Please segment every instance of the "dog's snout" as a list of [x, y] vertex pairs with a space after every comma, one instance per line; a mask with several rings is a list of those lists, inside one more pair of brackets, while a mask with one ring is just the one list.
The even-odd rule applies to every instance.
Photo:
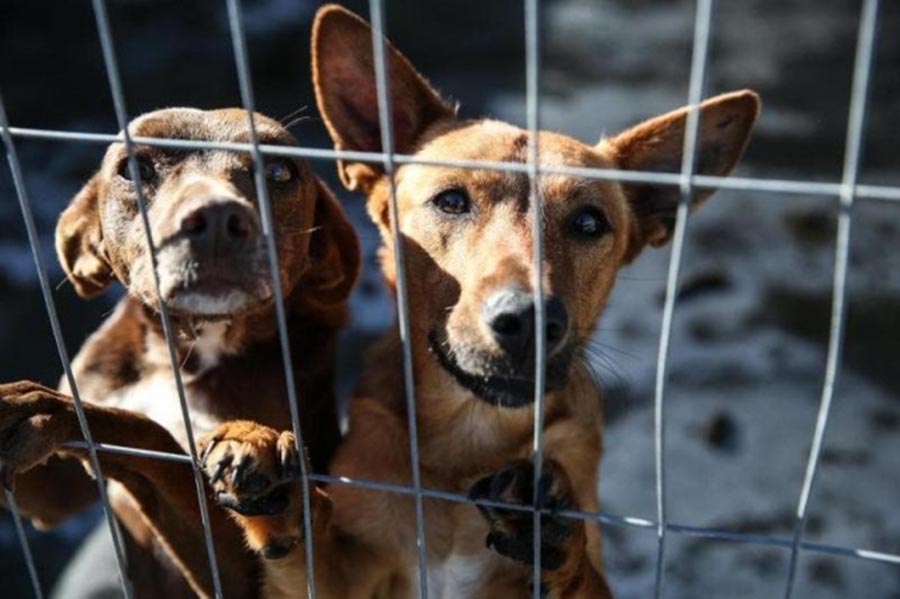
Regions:
[[[483, 317], [495, 340], [505, 352], [515, 357], [523, 357], [532, 352], [535, 344], [535, 299], [533, 294], [516, 288], [508, 288], [493, 293], [484, 304]], [[564, 305], [556, 296], [545, 297], [545, 328], [548, 353], [552, 353], [562, 345], [568, 332], [568, 315]]]
[[180, 219], [179, 231], [188, 238], [200, 249], [216, 253], [228, 252], [243, 249], [248, 241], [252, 240], [257, 235], [256, 217], [251, 207], [235, 201], [225, 201], [223, 202], [207, 203], [190, 211]]

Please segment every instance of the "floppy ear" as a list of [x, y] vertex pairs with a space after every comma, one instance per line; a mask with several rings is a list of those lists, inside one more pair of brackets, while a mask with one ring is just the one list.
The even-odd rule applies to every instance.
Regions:
[[[312, 72], [318, 107], [337, 150], [379, 152], [382, 148], [373, 53], [372, 29], [364, 20], [343, 8], [333, 4], [322, 7], [316, 14], [312, 34]], [[394, 151], [401, 153], [409, 152], [426, 129], [437, 120], [455, 117], [455, 111], [390, 43], [386, 42], [392, 115]], [[341, 180], [348, 189], [367, 192], [383, 172], [381, 164], [343, 161], [337, 162]]]
[[56, 229], [55, 244], [60, 262], [67, 276], [80, 296], [88, 298], [101, 292], [112, 282], [113, 274], [107, 256], [100, 224], [99, 205], [99, 197], [100, 175], [93, 176], [71, 202], [58, 221]]
[[[703, 102], [699, 107], [699, 122], [694, 169], [695, 174], [723, 176], [730, 172], [744, 151], [760, 108], [760, 99], [754, 91], [745, 90], [717, 96]], [[685, 128], [689, 108], [685, 108], [648, 120], [602, 143], [612, 147], [619, 168], [630, 170], [672, 172], [681, 172]], [[623, 187], [641, 226], [641, 240], [655, 247], [667, 242], [671, 236], [680, 195], [679, 186], [623, 183]], [[692, 196], [692, 208], [711, 195], [713, 190], [695, 190]]]
[[325, 308], [333, 307], [347, 300], [359, 275], [361, 263], [361, 251], [357, 234], [340, 205], [329, 189], [321, 182], [316, 180], [319, 190], [316, 200], [316, 208], [313, 231], [309, 247], [311, 266], [305, 277], [305, 299], [315, 306]]

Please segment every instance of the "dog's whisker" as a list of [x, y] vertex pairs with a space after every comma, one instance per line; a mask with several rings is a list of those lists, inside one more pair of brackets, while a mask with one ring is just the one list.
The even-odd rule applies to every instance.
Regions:
[[616, 347], [610, 344], [599, 341], [595, 339], [591, 339], [587, 344], [587, 346], [591, 346], [603, 348], [603, 349], [613, 351], [623, 356], [639, 362], [644, 360], [643, 358], [637, 355], [622, 349]]
[[193, 342], [189, 346], [187, 351], [179, 367], [180, 369], [184, 369], [194, 350], [197, 344], [197, 339], [195, 338]]
[[587, 385], [587, 392], [581, 395], [596, 395], [598, 398], [602, 396], [601, 380], [593, 365], [582, 356], [578, 356], [574, 362], [573, 366], [575, 375], [574, 378], [579, 391], [583, 391]]
[[[302, 113], [308, 109], [308, 105], [302, 105], [302, 106], [282, 117], [277, 120], [283, 124], [293, 118]], [[282, 125], [286, 128], [289, 127], [286, 125]]]
[[313, 117], [302, 115], [288, 122], [283, 125], [285, 129], [290, 129], [299, 124], [305, 122], [311, 121]]
[[[604, 352], [602, 348], [586, 346], [584, 356], [586, 362], [593, 370], [595, 366], [601, 367], [613, 378], [613, 382], [618, 386], [625, 386], [625, 379], [623, 374], [626, 370], [620, 363]], [[598, 376], [601, 373], [597, 372]]]

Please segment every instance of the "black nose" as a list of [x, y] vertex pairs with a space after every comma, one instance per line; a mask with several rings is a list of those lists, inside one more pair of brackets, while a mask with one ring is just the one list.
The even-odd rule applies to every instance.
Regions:
[[[515, 288], [508, 288], [496, 292], [489, 297], [483, 308], [483, 317], [498, 344], [510, 355], [517, 358], [523, 358], [533, 353], [535, 344], [534, 326], [535, 322], [534, 294]], [[545, 326], [548, 355], [558, 349], [564, 341], [568, 331], [568, 316], [565, 306], [557, 297], [545, 296]]]
[[197, 249], [219, 255], [232, 253], [245, 249], [257, 234], [257, 219], [252, 207], [233, 201], [225, 201], [205, 205], [191, 211], [182, 217], [179, 224], [179, 231], [188, 238]]

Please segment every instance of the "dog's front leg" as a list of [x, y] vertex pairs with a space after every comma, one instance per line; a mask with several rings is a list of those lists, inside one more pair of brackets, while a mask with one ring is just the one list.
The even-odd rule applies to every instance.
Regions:
[[[100, 451], [98, 456], [103, 475], [122, 484], [136, 501], [143, 517], [169, 551], [196, 592], [202, 596], [213, 596], [213, 585], [205, 550], [194, 481], [189, 464]], [[0, 385], [0, 471], [5, 484], [12, 487], [17, 473], [25, 473], [58, 453], [79, 458], [89, 467], [88, 450], [66, 446], [66, 442], [82, 440], [73, 402], [63, 394], [35, 383], [25, 382]], [[180, 454], [181, 448], [167, 430], [141, 414], [85, 403], [84, 409], [95, 442]], [[211, 510], [210, 514], [224, 590], [228, 595], [253, 597], [259, 589], [254, 582], [255, 559], [243, 550], [237, 532], [221, 511]], [[50, 481], [44, 492], [49, 495], [65, 489]]]
[[[231, 421], [220, 426], [200, 441], [203, 465], [219, 506], [226, 508], [243, 533], [248, 547], [260, 556], [265, 570], [264, 593], [265, 597], [298, 596], [306, 581], [304, 513], [303, 497], [298, 476], [300, 462], [293, 433], [278, 431], [251, 421]], [[321, 537], [328, 524], [331, 506], [330, 497], [310, 483], [310, 505], [315, 537]]]
[[[40, 530], [49, 530], [86, 508], [98, 498], [96, 485], [85, 472], [78, 460], [51, 456], [46, 462], [27, 471], [15, 475], [15, 499], [21, 514]], [[66, 493], [47, 493], [53, 487], [66, 489]], [[6, 507], [5, 494], [0, 494], [0, 508]], [[10, 471], [7, 476], [12, 477], [14, 472]]]
[[[299, 460], [292, 432], [281, 432], [250, 421], [233, 421], [224, 424], [201, 441], [203, 464], [219, 504], [229, 510], [233, 519], [243, 531], [248, 546], [260, 556], [265, 571], [263, 594], [267, 599], [304, 597], [308, 573], [305, 553], [313, 546], [317, 595], [323, 599], [365, 598], [374, 596], [372, 590], [383, 577], [385, 556], [373, 551], [350, 532], [336, 530], [333, 509], [337, 505], [329, 494], [310, 483], [310, 504], [313, 539], [305, 537], [303, 496], [298, 476]], [[360, 509], [377, 510], [364, 494], [345, 493], [343, 498]]]

